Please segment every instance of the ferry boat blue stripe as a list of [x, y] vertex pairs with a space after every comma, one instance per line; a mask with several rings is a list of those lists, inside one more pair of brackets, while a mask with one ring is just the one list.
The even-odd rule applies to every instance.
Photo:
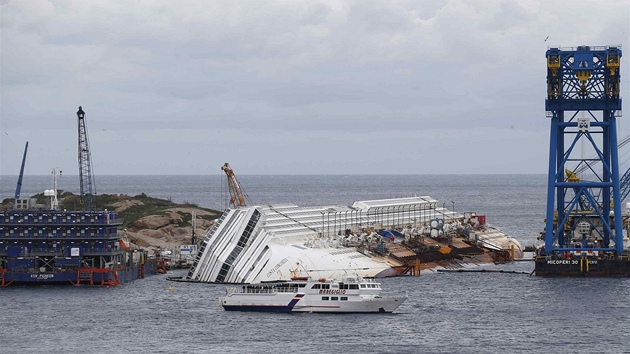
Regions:
[[287, 313], [291, 312], [291, 308], [287, 306], [276, 306], [254, 305], [223, 305], [223, 308], [227, 311], [242, 311], [265, 312], [278, 312]]
[[302, 293], [300, 293], [295, 295], [293, 299], [285, 306], [269, 305], [228, 305], [222, 304], [223, 308], [228, 311], [246, 311], [279, 312], [291, 312], [300, 299], [306, 295]]
[[290, 302], [287, 307], [289, 307], [288, 308], [290, 312], [297, 303], [305, 294], [303, 294], [299, 293], [295, 295], [295, 296]]

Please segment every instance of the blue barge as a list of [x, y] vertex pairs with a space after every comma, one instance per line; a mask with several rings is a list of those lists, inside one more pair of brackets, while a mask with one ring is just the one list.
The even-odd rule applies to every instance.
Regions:
[[122, 225], [122, 220], [118, 219], [116, 211], [71, 211], [40, 208], [34, 199], [16, 199], [18, 209], [0, 211], [0, 286], [4, 287], [14, 284], [61, 284], [84, 285], [116, 285], [156, 273], [156, 260], [149, 258], [145, 250], [131, 249], [118, 233], [118, 226]]

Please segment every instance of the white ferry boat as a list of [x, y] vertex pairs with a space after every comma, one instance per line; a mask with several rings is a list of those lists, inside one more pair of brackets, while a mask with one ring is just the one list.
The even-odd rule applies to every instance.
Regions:
[[227, 311], [289, 312], [345, 313], [390, 313], [397, 309], [407, 298], [406, 296], [396, 296], [384, 297], [380, 295], [382, 289], [380, 283], [357, 276], [332, 281], [321, 278], [316, 280], [308, 278], [294, 278], [290, 281], [244, 285], [240, 287], [226, 287], [227, 296], [220, 298], [220, 305]]

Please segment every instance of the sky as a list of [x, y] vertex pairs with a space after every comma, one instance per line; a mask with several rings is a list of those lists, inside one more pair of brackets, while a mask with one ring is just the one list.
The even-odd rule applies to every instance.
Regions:
[[[545, 116], [546, 48], [609, 45], [629, 49], [630, 1], [477, 0], [376, 1], [220, 1], [72, 1], [0, 0], [0, 175], [18, 175], [26, 140], [29, 144], [26, 173], [46, 176], [54, 167], [66, 174], [78, 174], [77, 107], [84, 109], [94, 175], [194, 175], [219, 174], [227, 161], [237, 174], [547, 174], [550, 122]], [[628, 96], [629, 54], [622, 57], [622, 98], [628, 101]], [[630, 134], [627, 116], [619, 120], [619, 136]]]

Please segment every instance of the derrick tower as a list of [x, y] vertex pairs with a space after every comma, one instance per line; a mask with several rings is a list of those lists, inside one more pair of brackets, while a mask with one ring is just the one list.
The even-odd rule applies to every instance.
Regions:
[[227, 179], [228, 188], [230, 196], [230, 204], [235, 208], [241, 208], [247, 206], [246, 201], [247, 197], [229, 164], [226, 162], [220, 169], [225, 172]]
[[85, 123], [85, 112], [83, 111], [81, 105], [77, 111], [78, 123], [78, 156], [80, 185], [80, 201], [82, 210], [92, 210], [94, 200], [93, 181], [91, 160], [91, 156], [89, 147], [87, 130]]
[[621, 116], [622, 101], [619, 95], [621, 50], [617, 47], [598, 47], [580, 46], [576, 48], [551, 48], [547, 50], [547, 97], [545, 103], [546, 112], [551, 124], [546, 219], [544, 236], [545, 246], [537, 255], [546, 257], [546, 263], [537, 258], [536, 267], [537, 274], [548, 275], [554, 271], [544, 268], [544, 264], [575, 264], [577, 273], [586, 274], [589, 268], [587, 257], [609, 257], [619, 260], [623, 252], [623, 242], [618, 154], [617, 118]]

